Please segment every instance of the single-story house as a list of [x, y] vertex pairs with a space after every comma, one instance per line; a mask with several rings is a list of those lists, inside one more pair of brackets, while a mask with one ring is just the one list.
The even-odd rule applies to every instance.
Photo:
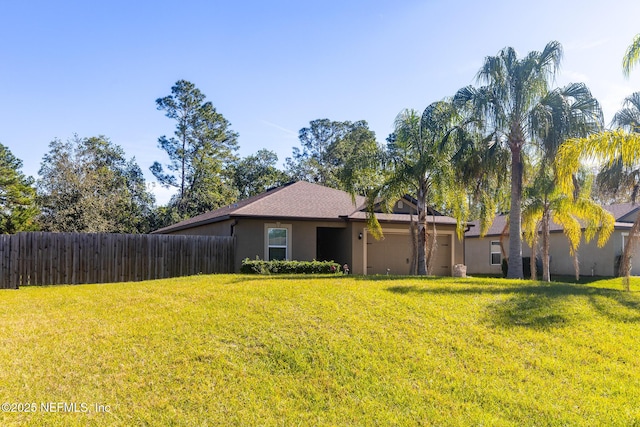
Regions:
[[[617, 262], [616, 258], [620, 256], [628, 238], [631, 227], [640, 212], [640, 206], [629, 203], [611, 205], [604, 207], [615, 217], [615, 229], [607, 242], [601, 249], [597, 245], [597, 236], [587, 244], [583, 239], [578, 249], [578, 257], [581, 275], [596, 276], [616, 276]], [[479, 224], [475, 221], [472, 226], [465, 234], [465, 257], [468, 274], [487, 274], [498, 275], [502, 274], [501, 265], [503, 254], [501, 250], [500, 239], [508, 220], [508, 215], [499, 215], [494, 220], [485, 236], [481, 237]], [[572, 258], [569, 251], [569, 243], [563, 232], [562, 227], [552, 222], [550, 226], [550, 274], [555, 275], [574, 275], [575, 271]], [[505, 252], [508, 256], [509, 245], [508, 228], [506, 234], [502, 240]], [[640, 262], [634, 263], [632, 258], [632, 275], [640, 275]], [[523, 239], [523, 257], [530, 257], [531, 249]]]
[[[235, 270], [239, 271], [243, 259], [282, 259], [306, 261], [317, 260], [332, 260], [342, 264], [348, 264], [352, 274], [385, 274], [404, 275], [410, 273], [411, 248], [410, 229], [411, 212], [415, 212], [415, 202], [408, 197], [396, 202], [391, 213], [375, 213], [384, 233], [384, 239], [377, 240], [368, 232], [364, 197], [355, 196], [355, 202], [350, 193], [303, 181], [299, 181], [269, 190], [258, 195], [155, 231], [160, 234], [205, 235], [234, 236], [236, 240]], [[433, 264], [433, 275], [451, 276], [454, 264], [464, 264], [464, 242], [456, 237], [456, 219], [433, 212], [428, 215], [429, 229], [436, 223], [437, 247]]]

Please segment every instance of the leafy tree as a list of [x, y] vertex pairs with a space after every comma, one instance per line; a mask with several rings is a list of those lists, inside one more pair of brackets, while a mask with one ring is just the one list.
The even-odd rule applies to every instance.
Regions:
[[417, 200], [417, 224], [416, 228], [417, 238], [417, 274], [424, 275], [429, 273], [430, 264], [436, 245], [435, 221], [433, 233], [429, 234], [427, 220], [427, 216], [436, 201], [445, 202], [462, 207], [460, 200], [464, 200], [466, 195], [463, 191], [449, 191], [453, 185], [451, 160], [455, 147], [460, 144], [459, 140], [467, 135], [458, 124], [459, 117], [453, 105], [446, 100], [430, 104], [422, 114], [414, 110], [404, 110], [395, 119], [395, 131], [388, 139], [387, 153], [389, 173], [382, 184], [367, 194], [369, 210], [368, 221], [373, 235], [378, 238], [382, 237], [380, 225], [373, 214], [373, 208], [380, 199], [389, 204], [408, 194]]
[[470, 86], [462, 89], [455, 95], [454, 100], [459, 105], [469, 104], [478, 119], [483, 121], [492, 140], [497, 144], [504, 144], [509, 148], [511, 155], [511, 180], [509, 222], [509, 243], [508, 278], [523, 278], [522, 253], [522, 235], [521, 216], [523, 187], [524, 155], [528, 145], [532, 140], [536, 130], [530, 126], [532, 113], [538, 103], [548, 92], [549, 81], [553, 78], [559, 66], [562, 54], [561, 44], [554, 41], [547, 44], [542, 52], [535, 51], [522, 58], [518, 58], [516, 51], [510, 47], [504, 48], [495, 56], [487, 57], [477, 76], [478, 81], [486, 84], [479, 88]]
[[21, 171], [22, 165], [22, 161], [15, 157], [7, 147], [0, 143], [0, 234], [12, 234], [21, 231], [29, 231], [34, 230], [38, 227], [34, 220], [38, 212], [35, 202], [35, 190], [33, 186], [34, 182], [33, 178], [24, 176]]
[[623, 69], [624, 75], [628, 77], [631, 71], [638, 62], [640, 62], [640, 33], [634, 37], [631, 45], [627, 49], [623, 58]]
[[147, 191], [142, 171], [133, 159], [127, 161], [121, 147], [112, 143], [104, 136], [85, 138], [76, 136], [66, 142], [55, 140], [49, 144], [50, 151], [43, 158], [37, 183], [38, 201], [43, 211], [39, 219], [44, 231], [67, 232], [103, 232], [144, 233], [149, 231], [149, 220], [154, 199], [151, 193]]
[[[380, 170], [379, 165], [371, 160], [379, 158], [382, 151], [376, 141], [374, 132], [369, 129], [366, 121], [350, 122], [340, 122], [323, 119], [310, 122], [310, 126], [299, 131], [299, 139], [303, 149], [293, 148], [293, 157], [286, 159], [288, 174], [295, 179], [317, 183], [330, 187], [348, 191], [352, 189], [358, 194], [364, 194], [377, 174], [372, 172], [372, 168], [376, 171]], [[369, 162], [365, 168], [364, 158]]]
[[231, 166], [236, 159], [235, 153], [238, 148], [237, 139], [238, 135], [230, 129], [230, 124], [213, 106], [210, 102], [205, 102], [205, 96], [193, 83], [180, 79], [171, 89], [172, 94], [156, 100], [157, 109], [164, 111], [166, 116], [176, 121], [175, 137], [159, 137], [159, 147], [168, 154], [170, 161], [166, 171], [158, 161], [150, 169], [160, 184], [166, 187], [175, 187], [179, 190], [170, 203], [177, 212], [179, 218], [190, 217], [227, 204], [236, 197], [232, 183]]
[[246, 157], [235, 164], [233, 175], [234, 185], [239, 192], [239, 198], [244, 199], [262, 193], [268, 189], [274, 187], [284, 184], [290, 180], [288, 175], [276, 167], [278, 158], [275, 152], [265, 149], [261, 149], [256, 153]]

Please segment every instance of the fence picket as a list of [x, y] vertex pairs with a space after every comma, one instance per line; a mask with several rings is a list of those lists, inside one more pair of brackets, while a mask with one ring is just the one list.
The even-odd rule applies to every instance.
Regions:
[[234, 263], [235, 239], [231, 237], [206, 236], [150, 235], [131, 235], [100, 233], [54, 233], [31, 232], [12, 235], [0, 235], [0, 289], [16, 289], [21, 285], [39, 285], [97, 283], [149, 280], [186, 275], [234, 272]]

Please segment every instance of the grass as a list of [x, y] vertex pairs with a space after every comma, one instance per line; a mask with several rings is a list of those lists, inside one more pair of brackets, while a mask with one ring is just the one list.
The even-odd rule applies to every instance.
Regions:
[[36, 413], [0, 412], [0, 425], [84, 426], [89, 425], [270, 425], [394, 425], [491, 426], [640, 425], [640, 281], [632, 282], [632, 292], [620, 292], [620, 279], [581, 285], [557, 283], [552, 284], [484, 278], [459, 280], [447, 279], [332, 277], [263, 277], [230, 275], [193, 277], [151, 282], [26, 288], [0, 292], [0, 403], [36, 403]]

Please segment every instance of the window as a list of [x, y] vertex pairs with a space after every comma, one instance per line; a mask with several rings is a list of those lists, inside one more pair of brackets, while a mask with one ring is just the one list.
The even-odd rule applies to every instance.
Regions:
[[265, 224], [265, 260], [285, 260], [290, 259], [291, 225], [282, 225], [278, 223], [276, 224]]
[[500, 242], [498, 241], [491, 241], [491, 265], [500, 265], [501, 263], [501, 259], [502, 255], [501, 251]]

